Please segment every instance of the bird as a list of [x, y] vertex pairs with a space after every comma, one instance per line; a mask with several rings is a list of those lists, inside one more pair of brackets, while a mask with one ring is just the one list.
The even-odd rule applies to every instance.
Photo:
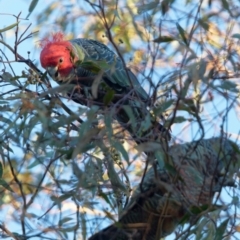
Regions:
[[185, 216], [190, 214], [189, 222], [194, 218], [194, 214], [191, 210], [193, 206], [201, 210], [201, 206], [206, 206], [210, 209], [213, 199], [215, 193], [221, 191], [222, 187], [227, 186], [235, 187], [233, 177], [227, 175], [228, 167], [240, 160], [238, 146], [230, 140], [224, 137], [215, 137], [208, 139], [204, 139], [183, 144], [178, 144], [170, 146], [166, 152], [162, 154], [163, 158], [171, 158], [173, 163], [173, 174], [166, 170], [166, 167], [161, 167], [158, 165], [152, 165], [143, 177], [141, 182], [133, 193], [129, 203], [125, 208], [121, 214], [118, 221], [93, 235], [88, 240], [154, 240], [159, 239], [171, 234], [182, 221]]
[[67, 92], [68, 96], [74, 101], [82, 105], [89, 106], [94, 104], [99, 106], [105, 110], [107, 105], [111, 105], [111, 114], [124, 128], [128, 130], [138, 143], [145, 141], [146, 136], [151, 136], [156, 135], [155, 140], [157, 139], [159, 134], [169, 140], [170, 134], [149, 111], [148, 107], [152, 105], [152, 100], [131, 70], [126, 67], [121, 58], [105, 45], [98, 41], [84, 38], [80, 38], [69, 40], [65, 40], [63, 32], [57, 32], [41, 40], [40, 45], [42, 49], [40, 55], [40, 60], [42, 67], [46, 70], [53, 80], [60, 84], [68, 84], [72, 87]]

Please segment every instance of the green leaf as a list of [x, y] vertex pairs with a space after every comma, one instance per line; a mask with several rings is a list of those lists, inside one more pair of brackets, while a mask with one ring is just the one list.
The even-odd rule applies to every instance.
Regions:
[[2, 178], [3, 172], [3, 166], [1, 162], [0, 163], [0, 180]]
[[198, 224], [196, 229], [196, 233], [195, 240], [199, 240], [202, 239], [203, 231], [204, 227], [206, 227], [207, 223], [208, 225], [209, 220], [205, 218], [202, 218]]
[[[4, 72], [0, 77], [3, 79], [1, 80], [8, 82], [12, 80], [13, 78], [12, 74], [8, 72]], [[0, 31], [1, 33], [1, 29]]]
[[204, 77], [207, 67], [207, 62], [203, 60], [202, 59], [199, 63], [199, 75], [201, 79]]
[[74, 226], [70, 227], [64, 228], [60, 228], [60, 230], [64, 235], [66, 237], [63, 239], [67, 239], [68, 237], [68, 235], [63, 233], [70, 232], [72, 232], [76, 230], [76, 227]]
[[109, 89], [106, 93], [103, 99], [103, 103], [106, 105], [110, 104], [112, 101], [114, 97], [115, 91], [111, 89]]
[[232, 81], [231, 81], [226, 80], [222, 81], [220, 86], [219, 87], [225, 90], [228, 90], [234, 92], [239, 92], [237, 88], [237, 87], [236, 83]]
[[240, 39], [240, 34], [238, 33], [233, 34], [231, 37], [234, 38]]
[[174, 123], [182, 123], [188, 121], [188, 119], [185, 119], [187, 118], [180, 116], [178, 116], [174, 118]]
[[84, 173], [79, 167], [77, 164], [78, 163], [73, 162], [72, 165], [73, 170], [73, 174], [75, 175], [78, 180], [83, 180], [84, 178]]
[[189, 46], [189, 44], [187, 38], [187, 34], [183, 28], [177, 23], [176, 26], [177, 24], [177, 28], [182, 39], [187, 46]]
[[166, 156], [165, 158], [165, 168], [172, 176], [176, 176], [178, 175], [178, 171], [176, 169], [172, 164], [172, 160], [171, 157], [167, 158]]
[[107, 170], [108, 176], [112, 186], [113, 191], [117, 194], [118, 191], [120, 190], [124, 192], [126, 192], [126, 188], [124, 184], [121, 180], [115, 168], [114, 169], [114, 165], [112, 159], [108, 160], [107, 161], [107, 167], [108, 165]]
[[159, 2], [160, 1], [153, 1], [155, 2], [151, 2], [147, 4], [143, 4], [143, 5], [138, 7], [138, 14], [141, 14], [153, 9], [154, 9], [158, 6]]
[[66, 217], [64, 218], [59, 221], [59, 225], [61, 226], [65, 223], [69, 221], [73, 220], [73, 219], [69, 217]]
[[102, 77], [104, 73], [103, 70], [100, 70], [100, 71], [94, 79], [94, 82], [92, 83], [91, 90], [93, 97], [94, 98], [96, 99], [98, 96], [98, 89], [100, 82], [101, 84]]
[[200, 26], [207, 31], [209, 30], [209, 26], [208, 22], [206, 18], [204, 20], [203, 18], [198, 20]]
[[180, 96], [183, 100], [185, 98], [188, 92], [189, 87], [192, 82], [192, 80], [190, 76], [187, 76], [189, 77], [185, 80], [187, 81], [184, 81], [184, 85], [180, 92], [179, 93], [179, 98]]
[[14, 192], [6, 181], [2, 179], [0, 179], [0, 185], [4, 187], [6, 189], [12, 192]]
[[217, 227], [216, 231], [215, 240], [224, 239], [223, 236], [226, 230], [228, 224], [229, 218], [228, 218], [222, 222], [219, 227]]
[[225, 9], [229, 11], [230, 10], [229, 5], [227, 0], [222, 0], [222, 4]]
[[19, 22], [13, 24], [8, 26], [8, 27], [1, 29], [0, 28], [0, 33], [3, 32], [4, 32], [13, 28], [18, 25]]
[[53, 202], [57, 205], [58, 205], [59, 209], [61, 207], [61, 203], [67, 199], [71, 197], [72, 197], [73, 193], [69, 192], [71, 193], [67, 193], [62, 195], [58, 197], [56, 196], [52, 196], [50, 197]]
[[7, 105], [5, 106], [0, 106], [1, 108], [1, 110], [3, 110], [7, 111], [8, 108], [9, 110], [10, 106], [8, 104], [10, 103], [8, 101], [0, 100], [0, 105]]
[[[99, 109], [99, 106], [98, 106], [95, 105], [91, 106], [90, 110], [89, 110], [86, 112], [88, 120], [91, 121], [97, 120], [96, 119], [97, 113]], [[88, 125], [85, 125], [89, 127], [87, 128], [91, 128], [91, 126], [92, 122], [87, 122], [86, 124]], [[82, 131], [85, 132], [88, 130], [86, 128], [86, 131]]]
[[99, 193], [99, 197], [102, 197], [109, 205], [113, 205], [112, 204], [108, 197], [105, 193], [101, 192]]
[[39, 98], [42, 98], [48, 95], [49, 94], [57, 94], [67, 92], [75, 87], [75, 85], [71, 84], [64, 84], [57, 86], [46, 91], [45, 91], [39, 95]]
[[34, 167], [39, 165], [41, 163], [38, 159], [34, 159], [36, 160], [28, 166], [27, 169], [29, 169], [34, 168]]
[[116, 149], [117, 150], [121, 153], [124, 159], [129, 163], [129, 156], [127, 152], [123, 146], [123, 145], [116, 141], [113, 143], [113, 145]]
[[189, 65], [187, 63], [191, 62], [191, 60], [193, 60], [197, 58], [198, 58], [196, 54], [193, 53], [188, 56], [190, 57], [187, 57], [185, 63], [187, 64], [185, 65]]
[[160, 106], [153, 109], [154, 114], [155, 116], [159, 116], [164, 112], [171, 106], [172, 106], [172, 104], [176, 101], [172, 99], [169, 100], [162, 103], [159, 103]]
[[104, 118], [104, 122], [106, 127], [106, 132], [109, 139], [111, 139], [111, 138], [113, 134], [112, 120], [113, 118], [112, 114], [105, 114]]
[[31, 5], [30, 3], [29, 10], [28, 8], [29, 13], [26, 18], [28, 18], [35, 8], [38, 2], [38, 0], [32, 0]]
[[192, 206], [190, 210], [190, 212], [194, 214], [195, 215], [197, 215], [205, 211], [209, 208], [209, 205], [205, 204], [206, 205], [198, 206]]
[[170, 42], [176, 40], [176, 39], [170, 36], [160, 36], [158, 37], [152, 41], [157, 43]]
[[62, 149], [59, 150], [59, 153], [66, 155], [64, 157], [68, 160], [72, 158], [73, 153], [75, 149], [75, 145], [74, 147], [72, 147], [66, 150]]
[[140, 127], [138, 131], [139, 131], [139, 136], [142, 136], [142, 134], [144, 135], [143, 133], [147, 131], [152, 125], [151, 116], [148, 112], [145, 117], [144, 118], [144, 119], [141, 123]]
[[235, 196], [232, 197], [232, 202], [231, 202], [233, 205], [238, 206], [239, 204], [239, 197]]
[[85, 53], [83, 51], [82, 47], [76, 43], [73, 43], [72, 46], [73, 46], [73, 50], [71, 52], [70, 50], [70, 55], [73, 61], [77, 55], [77, 59], [80, 59], [76, 62], [74, 63], [78, 65], [77, 66], [82, 64], [82, 62], [85, 58]]
[[11, 149], [13, 148], [10, 148], [8, 144], [4, 142], [1, 143], [1, 144], [3, 148], [4, 148], [8, 151], [13, 153], [15, 152]]
[[80, 214], [81, 222], [80, 220], [81, 224], [81, 235], [82, 239], [88, 239], [86, 238], [87, 234], [87, 227], [86, 218], [86, 214]]
[[83, 62], [79, 61], [76, 62], [76, 63], [78, 66], [90, 71], [95, 74], [97, 74], [102, 70], [103, 72], [109, 70], [111, 68], [111, 64], [110, 66], [105, 60], [97, 60], [89, 59], [85, 59]]
[[106, 61], [107, 60], [92, 60], [91, 58], [91, 62], [97, 67], [101, 70], [107, 70], [111, 68], [111, 64], [110, 66]]
[[112, 12], [113, 16], [116, 16], [119, 20], [123, 21], [122, 20], [119, 14], [118, 9], [116, 9]]
[[163, 15], [165, 15], [165, 13], [169, 10], [170, 6], [174, 1], [175, 0], [163, 0], [161, 3], [161, 7]]
[[180, 222], [180, 224], [183, 224], [189, 221], [190, 218], [194, 215], [196, 216], [207, 210], [209, 210], [208, 207], [209, 209], [209, 205], [207, 204], [205, 204], [201, 206], [191, 206], [189, 210], [183, 217]]
[[154, 152], [156, 153], [154, 153], [158, 163], [159, 167], [163, 169], [165, 165], [164, 158], [166, 154], [162, 151], [158, 150], [156, 151]]
[[130, 106], [126, 105], [124, 105], [123, 108], [124, 110], [127, 114], [130, 120], [131, 126], [133, 130], [136, 130], [136, 124], [137, 122], [133, 112], [133, 110]]

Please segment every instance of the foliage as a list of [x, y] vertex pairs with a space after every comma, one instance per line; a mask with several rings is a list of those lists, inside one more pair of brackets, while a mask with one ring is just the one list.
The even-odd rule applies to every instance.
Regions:
[[[27, 59], [20, 55], [21, 44], [31, 38], [38, 40], [56, 29], [61, 30], [70, 38], [79, 37], [92, 38], [103, 42], [113, 49], [134, 72], [149, 94], [152, 100], [151, 110], [155, 116], [163, 121], [165, 127], [171, 130], [172, 138], [171, 144], [222, 135], [226, 135], [237, 142], [239, 131], [239, 60], [240, 56], [239, 41], [239, 8], [233, 0], [199, 1], [193, 0], [179, 1], [175, 0], [121, 1], [78, 1], [50, 0], [39, 14], [40, 1], [33, 0], [29, 4], [28, 17], [37, 12], [36, 20], [22, 30], [22, 15], [12, 16], [14, 20], [5, 27], [0, 28], [0, 63], [1, 67], [0, 78], [1, 93], [0, 98], [0, 134], [0, 151], [1, 159], [0, 170], [1, 212], [8, 215], [0, 225], [2, 232], [2, 238], [23, 239], [85, 239], [98, 230], [115, 221], [129, 199], [132, 189], [139, 184], [148, 163], [144, 151], [154, 150], [158, 162], [163, 165], [158, 147], [152, 140], [136, 147], [134, 139], [112, 119], [111, 107], [102, 109], [94, 105], [90, 107], [75, 104], [66, 95], [67, 87], [55, 85], [39, 65], [38, 54], [35, 59]], [[175, 232], [176, 239], [229, 239], [237, 236], [239, 229], [239, 190], [228, 187], [217, 199], [221, 207], [211, 211], [202, 208], [198, 213], [199, 217], [194, 223], [179, 226]], [[12, 46], [8, 42], [7, 33], [15, 30], [15, 40]], [[238, 167], [232, 166], [228, 168], [238, 181]], [[106, 105], [112, 100], [113, 91], [104, 99]], [[147, 116], [143, 125], [148, 124]], [[16, 66], [22, 70], [15, 71]], [[130, 116], [133, 122], [135, 116]]]

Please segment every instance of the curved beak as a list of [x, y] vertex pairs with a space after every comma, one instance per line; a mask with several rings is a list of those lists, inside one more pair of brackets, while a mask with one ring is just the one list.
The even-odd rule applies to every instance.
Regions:
[[52, 78], [56, 78], [58, 75], [58, 66], [54, 67], [47, 67], [46, 69], [49, 74]]

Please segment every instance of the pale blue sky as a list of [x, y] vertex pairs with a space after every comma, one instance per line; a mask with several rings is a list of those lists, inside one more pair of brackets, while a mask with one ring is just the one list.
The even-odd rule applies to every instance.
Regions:
[[[31, 1], [27, 0], [0, 0], [0, 29], [4, 28], [16, 22], [16, 18], [11, 15], [18, 15], [21, 11], [21, 17], [25, 19], [28, 14], [29, 5]], [[36, 47], [36, 38], [30, 38], [20, 44], [18, 50], [19, 54], [25, 58], [29, 58], [27, 52], [29, 51], [31, 52], [30, 57], [32, 59], [36, 59], [37, 62], [39, 53]], [[31, 23], [33, 24], [28, 31], [29, 34], [34, 29], [36, 20], [34, 19], [35, 14], [42, 10], [41, 4], [45, 2], [45, 0], [41, 0], [38, 5], [35, 11], [30, 15], [29, 20], [20, 20], [19, 27], [20, 33]], [[11, 46], [13, 46], [15, 34], [15, 28], [11, 29], [13, 30], [2, 33], [6, 42]], [[24, 64], [16, 63], [18, 64], [13, 64], [14, 68], [17, 74], [23, 69]], [[7, 50], [6, 49], [9, 60], [14, 60], [14, 55]]]

